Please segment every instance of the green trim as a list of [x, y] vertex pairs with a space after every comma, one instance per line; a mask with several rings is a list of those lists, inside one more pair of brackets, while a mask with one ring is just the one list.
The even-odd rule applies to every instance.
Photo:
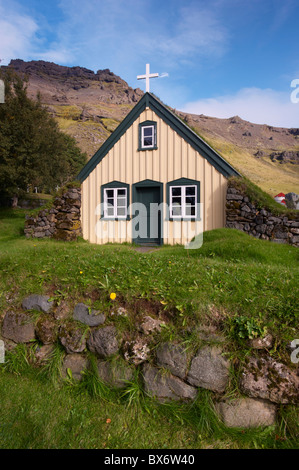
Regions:
[[154, 111], [160, 118], [174, 130], [199, 153], [222, 174], [226, 177], [233, 176], [242, 176], [213, 149], [176, 116], [150, 93], [145, 93], [141, 99], [125, 118], [89, 161], [81, 171], [77, 177], [82, 183], [106, 155], [109, 151], [135, 121], [142, 112], [148, 107]]
[[101, 203], [104, 204], [104, 189], [112, 188], [122, 188], [122, 187], [126, 188], [127, 192], [127, 216], [125, 217], [115, 217], [117, 218], [109, 217], [104, 217], [104, 213], [101, 213], [101, 220], [108, 221], [112, 221], [116, 220], [119, 221], [123, 221], [130, 220], [129, 208], [130, 202], [130, 186], [129, 184], [117, 181], [114, 181], [101, 185]]
[[106, 155], [127, 130], [131, 126], [141, 113], [145, 110], [146, 106], [144, 96], [129, 113], [123, 121], [119, 125], [88, 162], [82, 169], [77, 177], [82, 183]]
[[175, 131], [198, 152], [212, 165], [222, 174], [226, 177], [233, 176], [241, 176], [238, 172], [200, 137], [178, 118], [168, 109], [157, 100], [151, 96], [150, 107], [159, 117]]
[[[157, 144], [157, 122], [155, 121], [151, 121], [147, 120], [139, 124], [138, 129], [138, 151], [147, 151], [156, 150], [158, 149]], [[142, 144], [142, 127], [146, 127], [147, 126], [153, 126], [154, 128], [154, 143], [153, 147], [143, 147]]]
[[166, 220], [172, 221], [174, 222], [179, 221], [177, 222], [186, 221], [197, 221], [201, 220], [200, 213], [198, 209], [197, 214], [196, 218], [188, 217], [176, 218], [170, 217], [170, 212], [169, 214], [170, 206], [170, 187], [173, 186], [187, 186], [191, 185], [197, 187], [197, 197], [196, 204], [200, 204], [200, 181], [195, 180], [186, 178], [180, 178], [169, 182], [167, 182], [166, 189], [166, 199], [168, 210], [168, 212]]
[[[154, 187], [158, 187], [160, 191], [160, 202], [159, 204], [163, 203], [163, 183], [156, 181], [147, 179], [133, 184], [132, 187], [132, 202], [133, 204], [137, 202], [138, 202], [137, 193], [137, 189], [140, 188]], [[161, 219], [161, 223], [159, 240], [158, 244], [159, 246], [163, 245], [163, 211], [162, 209]], [[135, 243], [139, 245], [147, 245], [147, 243], [138, 241], [138, 239], [134, 238], [132, 233], [132, 239], [133, 243]], [[153, 243], [149, 242], [148, 244], [150, 245]], [[162, 208], [163, 210], [163, 205]], [[133, 230], [133, 225], [132, 228]]]

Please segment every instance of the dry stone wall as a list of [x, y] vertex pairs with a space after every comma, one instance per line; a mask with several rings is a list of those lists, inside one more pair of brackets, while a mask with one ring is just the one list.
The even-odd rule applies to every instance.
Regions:
[[[205, 329], [198, 328], [199, 346], [196, 350], [187, 349], [177, 341], [163, 341], [160, 335], [163, 322], [159, 315], [150, 318], [144, 311], [139, 319], [135, 329], [130, 332], [122, 330], [114, 319], [119, 316], [130, 316], [132, 311], [123, 307], [116, 308], [112, 307], [102, 312], [82, 303], [78, 303], [72, 308], [68, 305], [64, 305], [65, 315], [61, 316], [58, 305], [49, 296], [32, 294], [23, 299], [21, 306], [6, 312], [1, 325], [0, 340], [4, 342], [6, 351], [12, 351], [20, 342], [30, 349], [34, 341], [38, 346], [29, 360], [36, 366], [42, 366], [49, 361], [56, 345], [60, 344], [64, 351], [61, 367], [62, 377], [81, 381], [84, 377], [84, 371], [96, 372], [97, 376], [108, 386], [120, 389], [126, 388], [137, 374], [143, 386], [145, 393], [160, 402], [196, 400], [200, 389], [209, 390], [219, 416], [228, 427], [252, 427], [274, 425], [281, 406], [299, 403], [299, 382], [298, 369], [287, 364], [274, 360], [268, 353], [269, 343], [254, 345], [252, 342], [250, 353], [244, 363], [235, 362], [231, 360], [230, 344], [221, 332], [215, 331], [212, 335]], [[238, 380], [239, 391], [234, 399], [228, 398], [232, 379], [232, 369]], [[149, 328], [149, 317], [152, 321]], [[127, 355], [129, 345], [131, 351]], [[92, 354], [94, 361], [90, 363]]]
[[76, 240], [78, 236], [82, 236], [81, 227], [81, 188], [71, 187], [64, 190], [61, 196], [56, 196], [53, 202], [52, 208], [42, 209], [37, 216], [26, 216], [25, 227], [24, 231], [27, 238], [43, 238], [47, 237], [69, 241]]
[[260, 239], [273, 241], [282, 244], [288, 244], [299, 247], [299, 211], [292, 216], [280, 215], [274, 215], [271, 211], [266, 208], [258, 208], [256, 204], [250, 200], [248, 196], [235, 187], [233, 183], [229, 181], [228, 186], [226, 200], [226, 228], [234, 228]]

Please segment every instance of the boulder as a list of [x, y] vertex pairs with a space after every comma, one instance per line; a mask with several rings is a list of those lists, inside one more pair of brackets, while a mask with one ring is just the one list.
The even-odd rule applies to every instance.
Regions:
[[76, 327], [75, 325], [69, 324], [65, 324], [60, 327], [58, 336], [61, 343], [69, 354], [83, 352], [86, 347], [86, 335], [84, 331], [80, 328]]
[[187, 382], [195, 386], [207, 389], [220, 393], [224, 392], [229, 380], [229, 361], [222, 356], [223, 352], [221, 348], [217, 346], [204, 346], [198, 351], [197, 355], [193, 358], [187, 378]]
[[2, 328], [2, 336], [17, 343], [25, 343], [29, 342], [35, 338], [35, 328], [34, 323], [32, 319], [28, 314], [21, 312], [16, 313], [12, 311], [6, 314], [3, 321]]
[[99, 356], [104, 358], [112, 355], [119, 351], [119, 347], [117, 337], [117, 329], [113, 326], [109, 326], [93, 330], [87, 342], [88, 347], [91, 352], [95, 353]]
[[65, 358], [63, 363], [61, 372], [63, 378], [67, 378], [68, 376], [68, 369], [70, 369], [72, 376], [75, 380], [81, 381], [82, 379], [82, 372], [86, 369], [88, 368], [89, 362], [87, 358], [83, 355], [74, 353], [75, 354], [67, 354]]
[[149, 359], [150, 349], [148, 346], [148, 340], [138, 335], [134, 340], [130, 341], [126, 341], [124, 345], [124, 357], [126, 361], [130, 362], [135, 365], [139, 365]]
[[98, 371], [99, 376], [101, 380], [111, 386], [119, 389], [127, 387], [127, 382], [133, 380], [134, 373], [133, 368], [125, 363], [118, 361], [98, 361], [97, 365]]
[[282, 225], [277, 225], [279, 226], [274, 226], [273, 231], [273, 237], [276, 239], [280, 240], [284, 240], [288, 238], [288, 231], [287, 227], [286, 227]]
[[270, 357], [262, 358], [249, 358], [248, 362], [243, 370], [240, 383], [241, 390], [250, 397], [266, 399], [272, 402], [281, 404], [298, 403], [299, 399], [299, 377], [285, 365], [276, 361]]
[[299, 210], [299, 195], [293, 192], [290, 192], [285, 195], [286, 204], [288, 208], [292, 209], [296, 209]]
[[58, 330], [57, 325], [54, 319], [51, 317], [45, 316], [47, 317], [41, 317], [38, 321], [36, 325], [36, 334], [39, 339], [43, 344], [47, 344], [54, 343], [57, 339]]
[[168, 343], [164, 343], [157, 348], [156, 355], [157, 365], [163, 367], [167, 368], [172, 374], [183, 379], [186, 377], [188, 364], [188, 360], [187, 355], [182, 346], [174, 344]]
[[146, 393], [162, 402], [174, 400], [194, 400], [197, 394], [197, 389], [187, 384], [177, 377], [169, 374], [166, 374], [149, 364], [145, 364], [143, 367], [143, 378], [144, 388]]
[[54, 311], [53, 315], [56, 320], [65, 320], [69, 317], [71, 316], [71, 311], [69, 306], [65, 300], [64, 300], [60, 302], [60, 303]]
[[46, 362], [50, 357], [52, 353], [54, 350], [54, 344], [45, 344], [45, 345], [37, 347], [37, 348], [35, 351], [35, 357], [38, 365], [39, 364], [40, 365], [46, 363]]
[[106, 319], [105, 315], [96, 310], [90, 308], [86, 305], [84, 303], [80, 303], [75, 306], [74, 311], [73, 318], [78, 321], [89, 326], [94, 327], [92, 326], [97, 326], [104, 323]]
[[272, 426], [275, 424], [276, 406], [272, 403], [260, 399], [246, 398], [242, 398], [233, 400], [224, 401], [217, 404], [216, 408], [225, 425], [228, 427], [247, 428], [263, 426]]
[[49, 296], [33, 294], [24, 299], [22, 303], [22, 308], [26, 310], [30, 310], [32, 309], [44, 312], [45, 313], [49, 313], [54, 303], [53, 301], [49, 301]]

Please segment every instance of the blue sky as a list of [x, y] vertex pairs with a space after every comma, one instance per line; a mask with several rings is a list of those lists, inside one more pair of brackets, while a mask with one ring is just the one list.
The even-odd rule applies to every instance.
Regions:
[[86, 67], [95, 71], [107, 68], [124, 79], [133, 88], [139, 87], [145, 90], [145, 82], [136, 80], [137, 75], [144, 74], [146, 63], [150, 63], [151, 71], [169, 75], [151, 80], [151, 90], [167, 104], [179, 110], [219, 117], [228, 117], [236, 115], [256, 123], [288, 127], [299, 127], [299, 102], [291, 102], [291, 92], [299, 100], [299, 86], [292, 88], [290, 83], [299, 77], [299, 0], [210, 0], [48, 0], [0, 0], [0, 53], [1, 65], [6, 65], [13, 59], [52, 61], [62, 65]]

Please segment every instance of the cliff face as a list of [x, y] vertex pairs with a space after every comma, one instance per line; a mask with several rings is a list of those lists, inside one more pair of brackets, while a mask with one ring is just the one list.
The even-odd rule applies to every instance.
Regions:
[[1, 69], [13, 68], [16, 72], [28, 77], [28, 96], [34, 100], [39, 92], [42, 103], [46, 106], [50, 114], [57, 119], [61, 130], [74, 137], [82, 150], [87, 153], [89, 158], [97, 151], [100, 146], [139, 100], [143, 93], [140, 89], [133, 89], [123, 80], [108, 69], [94, 71], [81, 67], [67, 67], [44, 61], [33, 61], [27, 62], [18, 59], [10, 61], [10, 65]]
[[[299, 129], [290, 129], [270, 126], [266, 124], [262, 125], [252, 123], [242, 119], [238, 116], [234, 116], [226, 119], [222, 119], [200, 115], [187, 114], [179, 112], [178, 114], [192, 127], [200, 129], [204, 133], [217, 140], [225, 138], [226, 142], [250, 150], [257, 159], [268, 155], [272, 160], [276, 160], [282, 163], [288, 163], [299, 164]], [[287, 152], [288, 148], [294, 148], [295, 150]], [[297, 145], [297, 152], [295, 149]]]
[[[28, 95], [34, 99], [39, 91], [43, 103], [57, 120], [61, 129], [74, 137], [82, 150], [86, 152], [89, 158], [93, 155], [144, 94], [139, 88], [133, 89], [122, 79], [107, 69], [94, 71], [81, 67], [67, 67], [44, 61], [34, 61], [26, 62], [18, 59], [10, 61], [9, 67], [29, 78]], [[299, 193], [299, 128], [289, 129], [251, 123], [236, 116], [226, 119], [220, 119], [203, 115], [188, 114], [175, 110], [176, 114], [200, 135], [239, 171], [272, 195], [282, 192], [292, 192]]]
[[29, 76], [29, 95], [35, 98], [37, 90], [41, 93], [43, 102], [47, 104], [75, 104], [74, 101], [78, 101], [78, 104], [82, 104], [83, 99], [92, 104], [96, 101], [101, 102], [109, 101], [116, 104], [127, 104], [132, 105], [137, 102], [143, 93], [140, 89], [133, 90], [124, 80], [112, 73], [109, 69], [99, 70], [96, 73], [83, 67], [71, 67], [61, 66], [51, 62], [41, 61], [35, 61], [25, 62], [22, 60], [19, 59], [11, 61], [8, 67], [12, 68], [17, 72]]

